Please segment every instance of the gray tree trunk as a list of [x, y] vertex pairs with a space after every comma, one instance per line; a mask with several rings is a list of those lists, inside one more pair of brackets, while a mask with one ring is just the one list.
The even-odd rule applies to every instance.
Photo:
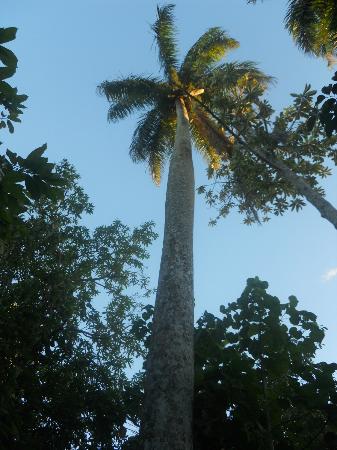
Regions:
[[259, 157], [272, 167], [276, 169], [282, 177], [294, 186], [297, 192], [303, 196], [320, 212], [321, 216], [327, 220], [337, 229], [337, 211], [330, 202], [329, 202], [312, 188], [304, 179], [296, 174], [284, 163], [278, 159], [268, 155], [260, 149], [255, 149], [250, 151]]
[[193, 232], [195, 187], [188, 114], [182, 99], [176, 101], [177, 123], [175, 145], [170, 164], [165, 207], [165, 222], [164, 239], [149, 354], [146, 363], [145, 395], [141, 431], [141, 435], [145, 450], [189, 450], [193, 449], [192, 436], [192, 409], [194, 378], [194, 350], [193, 345], [194, 333], [193, 254]]

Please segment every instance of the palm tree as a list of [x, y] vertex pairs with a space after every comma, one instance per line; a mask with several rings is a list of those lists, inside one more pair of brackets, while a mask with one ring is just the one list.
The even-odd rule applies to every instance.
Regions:
[[[297, 46], [307, 53], [317, 56], [322, 56], [327, 58], [330, 64], [335, 63], [335, 59], [337, 47], [337, 4], [336, 0], [289, 0], [285, 18], [285, 25], [292, 36]], [[257, 3], [257, 0], [247, 0], [248, 3]]]
[[[212, 130], [208, 123], [210, 119], [195, 100], [202, 98], [206, 104], [215, 92], [222, 92], [232, 87], [244, 76], [249, 75], [265, 86], [270, 79], [261, 73], [252, 62], [234, 63], [230, 65], [220, 62], [229, 50], [237, 48], [239, 44], [220, 28], [211, 28], [198, 39], [185, 56], [182, 65], [178, 63], [173, 12], [174, 4], [157, 8], [157, 19], [152, 27], [159, 52], [159, 58], [164, 78], [131, 76], [123, 79], [103, 82], [99, 87], [99, 92], [106, 96], [111, 105], [108, 112], [108, 120], [115, 122], [138, 110], [146, 110], [140, 119], [131, 142], [130, 153], [132, 160], [147, 162], [155, 182], [159, 183], [164, 163], [170, 158], [165, 209], [165, 229], [149, 356], [146, 362], [145, 398], [141, 431], [145, 449], [180, 450], [192, 448], [193, 354], [193, 315], [194, 305], [193, 282], [193, 232], [195, 187], [192, 157], [192, 142], [197, 150], [202, 153], [209, 165], [216, 169], [220, 156], [207, 138]], [[230, 142], [221, 130], [217, 130], [227, 142], [227, 151], [223, 152], [223, 157], [230, 157]]]
[[326, 56], [329, 60], [334, 57], [337, 47], [337, 5], [336, 0], [290, 0], [285, 19], [285, 23], [287, 28], [293, 37], [297, 45], [303, 50], [316, 56]]

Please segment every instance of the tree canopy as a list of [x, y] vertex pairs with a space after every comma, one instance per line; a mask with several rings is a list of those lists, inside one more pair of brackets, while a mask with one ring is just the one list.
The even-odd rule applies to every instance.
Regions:
[[[43, 195], [51, 198], [62, 196], [62, 181], [56, 174], [54, 170], [54, 164], [50, 163], [44, 155], [47, 145], [45, 144], [33, 150], [25, 159], [9, 149], [0, 157], [0, 253], [4, 242], [11, 233], [24, 231], [22, 217], [33, 200]], [[25, 107], [24, 103], [28, 97], [18, 93], [18, 89], [10, 85], [6, 80], [15, 74], [18, 60], [14, 53], [5, 46], [0, 45], [0, 130], [7, 128], [10, 133], [15, 132], [13, 123], [21, 123], [20, 117]], [[0, 28], [0, 44], [7, 43], [15, 39], [17, 30], [14, 26], [6, 28]]]
[[220, 308], [220, 318], [206, 312], [198, 321], [196, 331], [195, 444], [197, 449], [211, 448], [216, 449], [226, 448], [235, 449], [302, 449], [308, 447], [315, 449], [330, 448], [325, 446], [324, 436], [337, 432], [337, 402], [335, 373], [337, 365], [315, 361], [316, 351], [321, 347], [325, 332], [324, 327], [318, 326], [316, 314], [298, 308], [298, 300], [292, 295], [285, 303], [267, 292], [268, 284], [254, 277], [247, 280], [247, 286], [238, 300]]
[[[289, 209], [299, 211], [305, 204], [303, 191], [297, 187], [297, 179], [303, 180], [308, 188], [322, 199], [325, 193], [320, 184], [320, 180], [330, 175], [329, 159], [336, 165], [336, 137], [327, 135], [324, 126], [318, 121], [311, 123], [313, 115], [317, 115], [314, 97], [316, 93], [308, 84], [300, 94], [292, 93], [293, 104], [277, 114], [258, 86], [251, 83], [238, 90], [232, 90], [225, 101], [221, 98], [214, 97], [212, 107], [220, 126], [224, 125], [228, 134], [232, 135], [232, 151], [230, 159], [222, 159], [220, 169], [208, 171], [209, 184], [200, 186], [198, 191], [205, 196], [207, 203], [216, 208], [219, 214], [210, 222], [214, 225], [220, 217], [225, 217], [234, 206], [245, 216], [244, 222], [248, 224], [270, 220], [271, 214], [281, 215]], [[217, 145], [221, 152], [222, 141], [218, 140]], [[289, 178], [283, 168], [290, 173], [295, 180]], [[283, 170], [277, 169], [280, 162]]]
[[[144, 402], [144, 380], [149, 364], [130, 379], [130, 368], [137, 358], [146, 358], [149, 349], [154, 309], [148, 302], [152, 294], [145, 266], [151, 244], [157, 236], [151, 221], [132, 229], [119, 220], [92, 229], [84, 225], [86, 216], [95, 210], [81, 186], [75, 169], [66, 159], [56, 165], [48, 162], [45, 144], [23, 157], [7, 148], [0, 156], [0, 450], [144, 449], [139, 430]], [[157, 7], [157, 19], [153, 27], [163, 77], [133, 75], [100, 84], [99, 91], [109, 102], [108, 120], [115, 122], [137, 112], [141, 114], [129, 148], [133, 161], [147, 162], [155, 182], [159, 183], [164, 163], [171, 157], [177, 120], [175, 103], [182, 98], [188, 112], [193, 143], [207, 161], [209, 184], [197, 189], [217, 211], [213, 224], [235, 207], [243, 214], [245, 223], [268, 222], [272, 214], [281, 215], [288, 210], [300, 210], [304, 205], [303, 192], [276, 168], [280, 163], [321, 199], [325, 195], [320, 181], [331, 174], [331, 165], [337, 163], [337, 83], [326, 85], [315, 102], [316, 92], [308, 84], [301, 93], [292, 93], [293, 104], [277, 113], [264, 95], [271, 80], [251, 61], [222, 61], [228, 52], [238, 47], [238, 42], [218, 27], [208, 29], [179, 62], [173, 13], [174, 5]], [[190, 343], [194, 345], [195, 368], [193, 437], [195, 450], [272, 450], [337, 449], [337, 364], [318, 361], [318, 351], [322, 348], [326, 331], [314, 313], [302, 309], [295, 295], [283, 301], [268, 292], [268, 283], [256, 277], [249, 279], [241, 296], [236, 301], [224, 303], [217, 315], [205, 312], [195, 325], [190, 321]], [[285, 24], [303, 51], [332, 59], [336, 55], [337, 3], [332, 0], [289, 0]], [[10, 81], [17, 68], [17, 57], [6, 45], [16, 38], [16, 27], [0, 28], [0, 128], [2, 133], [13, 133], [15, 124], [20, 123], [26, 99]], [[177, 243], [172, 241], [167, 266], [178, 267]], [[163, 334], [169, 336], [168, 330], [177, 317], [162, 314]], [[185, 272], [193, 279], [192, 256]], [[173, 289], [163, 302], [178, 297]], [[167, 346], [160, 344], [158, 354], [167, 352]], [[337, 82], [337, 71], [331, 81]]]
[[[337, 45], [337, 5], [335, 0], [289, 0], [287, 9], [284, 20], [286, 27], [292, 36], [297, 46], [307, 53], [317, 56], [324, 56], [328, 58], [332, 64], [335, 60]], [[248, 0], [248, 3], [257, 3], [257, 0]]]
[[12, 236], [0, 258], [0, 441], [0, 449], [29, 449], [114, 448], [124, 442], [128, 412], [124, 396], [129, 384], [124, 370], [142, 350], [131, 329], [138, 305], [150, 293], [143, 265], [148, 256], [147, 248], [156, 236], [152, 223], [148, 222], [133, 230], [116, 219], [111, 225], [101, 226], [92, 231], [81, 224], [82, 216], [93, 212], [93, 206], [78, 183], [78, 175], [70, 164], [64, 160], [57, 168], [57, 173], [65, 182], [64, 199], [34, 199], [25, 216], [25, 233]]
[[7, 28], [0, 28], [0, 60], [1, 64], [0, 69], [0, 114], [1, 118], [0, 125], [0, 129], [8, 127], [10, 133], [14, 133], [14, 127], [13, 122], [18, 122], [22, 121], [19, 117], [22, 113], [25, 106], [23, 103], [27, 100], [27, 96], [22, 94], [18, 94], [18, 90], [16, 87], [12, 87], [6, 80], [14, 75], [17, 69], [17, 58], [13, 51], [2, 45], [12, 41], [16, 38], [17, 28], [13, 27], [9, 27]]
[[[299, 302], [294, 295], [284, 302], [267, 292], [268, 284], [256, 277], [247, 280], [247, 285], [242, 294], [237, 300], [220, 307], [220, 318], [206, 311], [197, 322], [195, 329], [195, 392], [194, 415], [194, 448], [202, 450], [210, 448], [216, 450], [227, 449], [299, 449], [310, 448], [315, 449], [334, 448], [337, 438], [337, 388], [335, 376], [337, 363], [317, 362], [316, 352], [321, 348], [326, 329], [319, 325], [315, 314], [298, 308]], [[145, 306], [142, 317], [136, 320], [133, 327], [138, 338], [143, 340], [146, 348], [151, 330], [152, 306]], [[134, 398], [141, 402], [141, 379], [138, 375], [134, 380]], [[129, 439], [126, 449], [141, 449], [137, 436]], [[133, 422], [137, 427], [137, 413], [133, 413]]]
[[169, 4], [157, 9], [157, 19], [152, 27], [157, 45], [159, 61], [164, 77], [160, 79], [152, 76], [144, 77], [133, 75], [112, 81], [105, 81], [98, 88], [99, 93], [106, 96], [111, 105], [108, 112], [108, 120], [115, 121], [122, 119], [135, 112], [145, 110], [139, 121], [131, 142], [130, 155], [134, 161], [146, 161], [155, 181], [159, 184], [161, 171], [165, 162], [172, 151], [176, 124], [175, 100], [180, 97], [184, 98], [190, 119], [190, 124], [194, 145], [201, 153], [211, 167], [217, 167], [219, 163], [219, 156], [213, 145], [209, 141], [211, 118], [202, 112], [192, 98], [202, 98], [207, 104], [214, 94], [220, 95], [235, 87], [239, 81], [248, 78], [253, 79], [263, 90], [272, 79], [260, 71], [254, 63], [249, 61], [232, 63], [221, 62], [230, 51], [238, 47], [239, 43], [219, 27], [209, 28], [190, 49], [180, 64], [177, 57], [176, 33], [173, 14], [174, 5]]
[[317, 96], [316, 103], [316, 107], [308, 121], [308, 125], [311, 130], [314, 127], [318, 121], [322, 124], [327, 135], [330, 136], [337, 133], [337, 73], [336, 71], [331, 81], [336, 82], [325, 86], [321, 89], [321, 94]]

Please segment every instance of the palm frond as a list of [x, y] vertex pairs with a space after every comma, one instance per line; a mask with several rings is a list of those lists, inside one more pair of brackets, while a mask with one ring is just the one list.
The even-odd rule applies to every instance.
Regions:
[[233, 151], [233, 143], [231, 139], [227, 137], [223, 130], [221, 129], [207, 113], [200, 108], [195, 108], [192, 123], [192, 134], [197, 148], [205, 157], [209, 164], [213, 165], [213, 169], [217, 169], [221, 159], [230, 159]]
[[158, 184], [160, 183], [161, 173], [164, 164], [173, 147], [174, 143], [175, 122], [173, 113], [170, 116], [170, 111], [165, 111], [161, 105], [157, 105], [141, 117], [133, 136], [130, 148], [130, 156], [134, 162], [147, 161], [149, 165], [154, 181]]
[[233, 61], [235, 62], [225, 63], [216, 67], [207, 74], [204, 79], [203, 85], [205, 88], [205, 93], [203, 98], [212, 97], [215, 93], [218, 97], [220, 93], [225, 93], [236, 87], [239, 81], [245, 77], [255, 80], [261, 88], [265, 89], [270, 84], [274, 82], [274, 78], [266, 75], [260, 70], [257, 67], [255, 63], [250, 61], [240, 62]]
[[299, 47], [307, 53], [311, 53], [317, 56], [325, 56], [330, 53], [334, 53], [337, 48], [337, 34], [336, 30], [337, 20], [337, 5], [335, 0], [289, 0], [288, 9], [285, 18], [285, 25]]
[[130, 76], [130, 77], [118, 80], [108, 81], [103, 82], [98, 88], [98, 92], [102, 95], [106, 96], [107, 100], [111, 103], [108, 113], [108, 120], [113, 122], [124, 118], [139, 109], [142, 109], [152, 105], [161, 99], [167, 97], [167, 87], [158, 79], [154, 77], [145, 77]]
[[225, 159], [227, 160], [231, 158], [233, 145], [224, 133], [214, 121], [210, 118], [206, 112], [199, 108], [194, 108], [193, 115], [193, 119], [191, 122], [191, 129], [193, 140], [197, 150], [201, 153], [211, 171], [218, 170], [221, 166], [221, 160]]
[[166, 77], [171, 80], [173, 73], [177, 71], [178, 64], [177, 59], [177, 48], [175, 36], [176, 34], [176, 30], [174, 24], [174, 17], [173, 12], [175, 5], [169, 4], [162, 7], [157, 6], [157, 19], [151, 28], [154, 32], [159, 54], [159, 61]]
[[216, 170], [220, 167], [220, 163], [221, 159], [216, 149], [211, 145], [206, 137], [201, 123], [197, 117], [190, 124], [191, 132], [193, 140], [194, 145], [196, 149], [201, 155], [209, 168]]
[[311, 52], [315, 37], [316, 19], [317, 21], [316, 15], [312, 7], [312, 1], [303, 0], [291, 0], [289, 3], [287, 12], [285, 18], [285, 23], [286, 27], [292, 35], [298, 46], [306, 52]]
[[188, 52], [181, 67], [180, 74], [181, 77], [184, 82], [191, 82], [196, 81], [212, 68], [214, 64], [220, 61], [226, 54], [229, 50], [237, 48], [239, 45], [238, 41], [229, 37], [225, 31], [218, 27], [213, 27], [203, 34], [191, 48]]

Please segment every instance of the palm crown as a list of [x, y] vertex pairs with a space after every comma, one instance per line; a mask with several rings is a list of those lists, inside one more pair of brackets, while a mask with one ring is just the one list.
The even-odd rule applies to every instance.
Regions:
[[202, 103], [210, 105], [215, 94], [218, 100], [236, 86], [239, 80], [248, 76], [254, 78], [260, 85], [265, 85], [270, 80], [251, 62], [242, 62], [220, 63], [229, 50], [239, 47], [239, 43], [230, 37], [220, 27], [214, 27], [205, 32], [190, 49], [180, 66], [178, 62], [173, 12], [174, 6], [170, 4], [157, 8], [157, 18], [152, 27], [159, 52], [159, 60], [164, 77], [161, 79], [153, 76], [145, 77], [131, 75], [126, 78], [103, 82], [98, 88], [100, 93], [106, 96], [111, 105], [108, 112], [108, 120], [113, 122], [126, 117], [130, 114], [139, 110], [144, 111], [134, 132], [130, 148], [130, 156], [135, 162], [146, 161], [150, 168], [154, 181], [159, 184], [163, 165], [172, 151], [176, 125], [176, 117], [175, 100], [183, 96], [189, 116], [191, 132], [195, 147], [202, 153], [208, 163], [215, 165], [219, 156], [209, 137], [209, 131], [219, 131], [209, 115], [200, 108], [200, 104], [196, 100], [202, 96]]

